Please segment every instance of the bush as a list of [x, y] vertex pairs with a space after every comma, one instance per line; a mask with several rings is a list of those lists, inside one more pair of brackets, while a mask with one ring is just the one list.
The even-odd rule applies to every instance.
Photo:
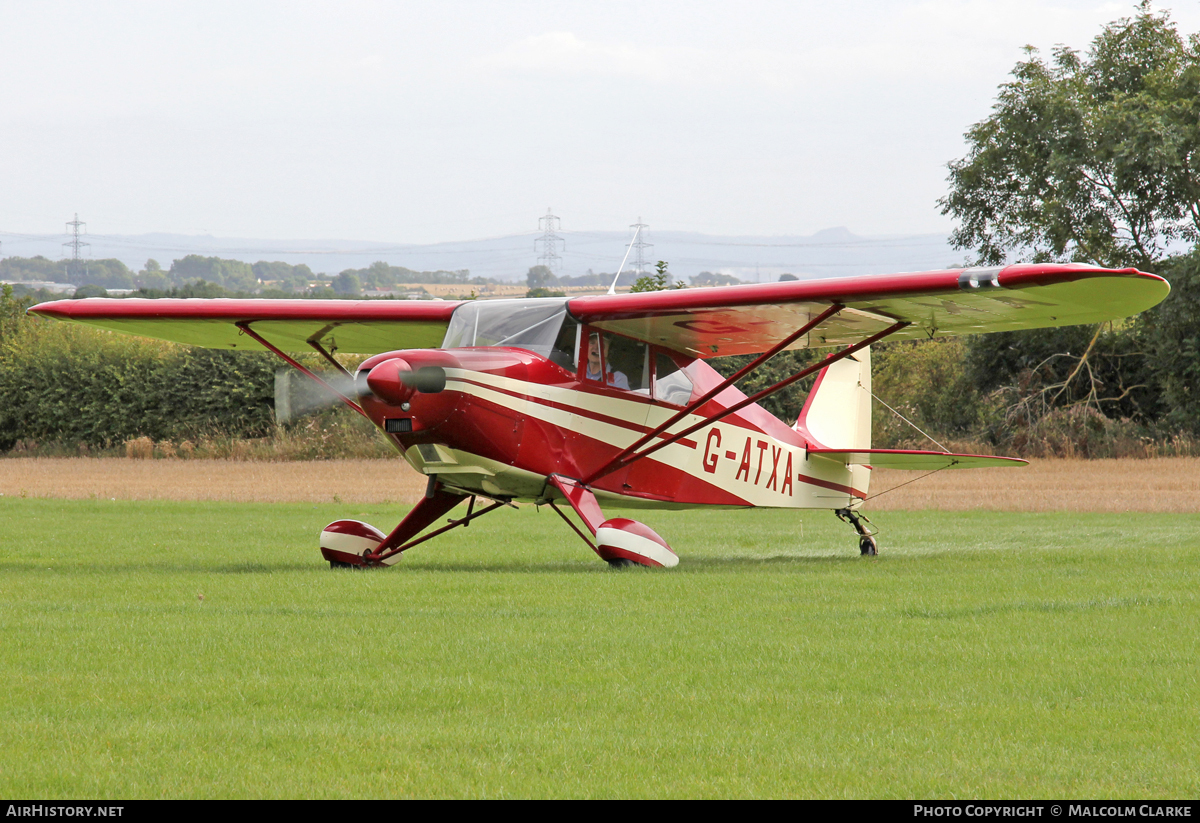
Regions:
[[1171, 282], [1172, 292], [1162, 303], [1139, 318], [1140, 331], [1151, 355], [1148, 359], [1147, 369], [1161, 395], [1163, 408], [1162, 420], [1168, 427], [1194, 435], [1200, 433], [1200, 249], [1194, 249], [1190, 254], [1169, 258], [1159, 268], [1159, 272]]
[[[906, 341], [880, 345], [872, 348], [872, 390], [878, 399], [873, 404], [873, 443], [876, 448], [933, 448], [931, 443], [914, 425], [945, 446], [951, 441], [973, 439], [980, 425], [982, 405], [981, 393], [970, 379], [964, 365], [968, 344], [963, 338], [947, 338], [928, 341]], [[898, 413], [911, 421], [912, 425], [899, 418]]]
[[0, 449], [10, 449], [20, 441], [80, 443], [100, 449], [145, 436], [155, 441], [194, 439], [218, 433], [238, 437], [264, 437], [273, 430], [274, 364], [271, 355], [190, 348], [164, 342], [135, 338], [73, 324], [27, 318], [0, 343]]

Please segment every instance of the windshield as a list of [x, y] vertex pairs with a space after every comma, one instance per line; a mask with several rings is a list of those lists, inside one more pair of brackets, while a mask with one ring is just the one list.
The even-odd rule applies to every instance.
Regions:
[[477, 346], [502, 346], [526, 349], [567, 367], [574, 364], [577, 323], [567, 315], [565, 298], [537, 298], [533, 299], [478, 301], [466, 303], [457, 308], [452, 316], [442, 347], [447, 349]]

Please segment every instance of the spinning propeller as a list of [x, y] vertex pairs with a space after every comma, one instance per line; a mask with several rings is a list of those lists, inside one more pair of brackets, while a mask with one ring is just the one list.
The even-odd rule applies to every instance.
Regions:
[[[391, 405], [399, 406], [410, 401], [415, 393], [434, 394], [443, 391], [446, 385], [446, 374], [444, 368], [436, 366], [424, 366], [414, 369], [404, 359], [397, 357], [386, 360], [368, 371], [360, 371], [354, 376], [341, 373], [325, 373], [320, 376], [329, 387], [347, 397], [356, 401], [367, 396], [373, 396]], [[341, 404], [341, 398], [329, 391], [307, 389], [284, 404], [277, 395], [277, 415], [285, 406], [289, 413], [279, 415], [282, 422], [321, 412]]]

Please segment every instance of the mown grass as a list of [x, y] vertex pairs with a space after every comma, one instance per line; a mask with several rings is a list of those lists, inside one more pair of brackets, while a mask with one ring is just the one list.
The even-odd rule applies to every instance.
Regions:
[[4, 498], [0, 590], [0, 791], [9, 797], [510, 797], [514, 796], [1193, 797], [1200, 793], [1197, 646], [1200, 516], [891, 512], [881, 515], [883, 556], [859, 559], [848, 529], [826, 512], [656, 512], [637, 515], [667, 537], [684, 559], [673, 572], [609, 571], [549, 511], [502, 511], [418, 548], [398, 568], [380, 572], [333, 572], [318, 561], [315, 535], [329, 520], [353, 516], [389, 528], [400, 512], [387, 506], [27, 500]]

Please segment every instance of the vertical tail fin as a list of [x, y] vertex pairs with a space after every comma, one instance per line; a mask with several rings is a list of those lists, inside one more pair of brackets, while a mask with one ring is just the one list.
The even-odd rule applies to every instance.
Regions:
[[[820, 371], [797, 422], [793, 428], [814, 446], [836, 449], [870, 449], [872, 408], [870, 347], [865, 347], [857, 352], [831, 364]], [[853, 466], [854, 487], [866, 491], [871, 470], [865, 466]]]

